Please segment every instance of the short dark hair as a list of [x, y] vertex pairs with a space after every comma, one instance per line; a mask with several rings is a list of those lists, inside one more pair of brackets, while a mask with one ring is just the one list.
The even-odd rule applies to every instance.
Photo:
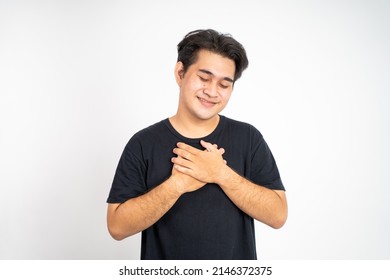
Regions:
[[243, 71], [248, 67], [248, 59], [244, 47], [229, 34], [223, 34], [211, 29], [204, 30], [196, 30], [188, 33], [178, 45], [177, 47], [178, 53], [178, 57], [177, 61], [181, 61], [183, 65], [184, 74], [189, 67], [197, 61], [199, 50], [207, 50], [233, 60], [235, 63], [235, 72], [234, 81], [238, 80], [241, 76]]

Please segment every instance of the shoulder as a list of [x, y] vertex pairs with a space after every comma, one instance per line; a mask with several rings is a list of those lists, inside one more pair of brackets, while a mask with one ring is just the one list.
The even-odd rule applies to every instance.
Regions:
[[166, 125], [164, 124], [165, 120], [163, 120], [142, 129], [137, 132], [131, 136], [126, 146], [126, 149], [131, 149], [131, 150], [143, 148], [141, 147], [145, 146], [149, 146], [153, 143], [155, 142], [166, 133], [167, 129], [166, 130]]
[[150, 139], [156, 136], [160, 135], [166, 131], [165, 119], [158, 122], [140, 130], [133, 135], [130, 140], [145, 140]]
[[247, 136], [259, 138], [263, 138], [263, 137], [260, 131], [254, 126], [253, 125], [246, 122], [241, 121], [229, 118], [225, 116], [221, 116], [224, 120], [225, 124], [225, 128], [233, 133], [234, 133], [241, 136]]

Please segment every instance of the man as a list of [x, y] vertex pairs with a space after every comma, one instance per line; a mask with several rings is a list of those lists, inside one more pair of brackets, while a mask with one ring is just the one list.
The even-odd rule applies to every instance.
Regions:
[[175, 78], [180, 90], [178, 110], [175, 115], [138, 132], [128, 142], [118, 165], [108, 200], [108, 229], [113, 238], [120, 240], [142, 231], [141, 259], [256, 259], [254, 219], [275, 228], [282, 227], [287, 218], [287, 204], [284, 188], [273, 156], [261, 134], [251, 125], [233, 120], [219, 114], [227, 104], [232, 93], [234, 84], [249, 64], [243, 46], [230, 36], [219, 33], [213, 30], [198, 30], [187, 34], [178, 46], [178, 59], [175, 69]]

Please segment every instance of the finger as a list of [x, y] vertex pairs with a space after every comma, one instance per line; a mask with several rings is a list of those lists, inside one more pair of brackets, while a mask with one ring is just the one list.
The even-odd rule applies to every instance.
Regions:
[[201, 151], [201, 150], [195, 148], [189, 145], [182, 142], [178, 142], [177, 145], [178, 148], [186, 151], [192, 154], [196, 154], [195, 155]]
[[218, 148], [218, 152], [221, 154], [219, 155], [223, 155], [225, 153], [225, 149], [224, 148], [220, 148], [219, 150]]
[[176, 164], [175, 165], [174, 163], [173, 168], [179, 172], [187, 174], [189, 169], [180, 165]]
[[194, 172], [190, 169], [180, 165], [176, 164], [174, 164], [173, 167], [174, 170], [176, 171], [190, 176], [193, 177], [192, 173]]
[[173, 151], [174, 154], [179, 155], [177, 156], [183, 158], [187, 160], [191, 160], [193, 155], [190, 151], [189, 153], [188, 151], [181, 148], [174, 148]]
[[208, 151], [210, 152], [215, 150], [215, 149], [214, 145], [210, 143], [203, 140], [200, 141], [200, 142], [203, 147]]
[[176, 157], [172, 157], [171, 159], [171, 161], [174, 165], [178, 165], [186, 168], [191, 168], [192, 166], [192, 165], [191, 161], [188, 160], [180, 156]]

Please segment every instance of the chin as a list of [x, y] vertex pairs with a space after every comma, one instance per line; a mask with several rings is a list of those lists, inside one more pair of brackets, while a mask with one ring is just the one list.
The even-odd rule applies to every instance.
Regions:
[[197, 108], [197, 110], [192, 110], [192, 112], [193, 116], [200, 120], [206, 121], [215, 118], [221, 112], [223, 108], [221, 110], [220, 106], [219, 108], [206, 108], [208, 109], [202, 108]]
[[201, 120], [208, 121], [206, 120], [210, 120], [216, 117], [217, 115], [218, 117], [219, 111], [218, 113], [206, 114], [196, 114], [196, 117]]

